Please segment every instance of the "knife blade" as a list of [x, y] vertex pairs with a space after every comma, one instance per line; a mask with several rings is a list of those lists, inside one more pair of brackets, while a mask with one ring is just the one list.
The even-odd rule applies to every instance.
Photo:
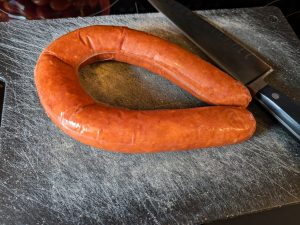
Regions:
[[272, 67], [262, 60], [258, 55], [251, 51], [238, 40], [223, 31], [211, 23], [208, 19], [193, 12], [179, 3], [173, 0], [148, 0], [156, 9], [162, 13], [169, 19], [198, 47], [217, 65], [226, 72], [244, 84], [249, 88], [254, 98], [265, 108], [286, 128], [300, 141], [300, 109], [299, 105], [281, 92], [271, 87], [264, 81], [265, 77], [273, 72]]

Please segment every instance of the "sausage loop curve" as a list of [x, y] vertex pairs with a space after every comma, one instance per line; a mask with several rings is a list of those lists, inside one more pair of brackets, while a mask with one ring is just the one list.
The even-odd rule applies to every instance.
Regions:
[[[62, 130], [75, 139], [85, 144], [99, 148], [119, 152], [134, 153], [168, 151], [218, 146], [237, 143], [250, 138], [255, 131], [256, 123], [252, 114], [245, 109], [251, 100], [251, 95], [246, 87], [206, 61], [174, 44], [155, 36], [125, 27], [99, 25], [81, 28], [67, 34], [54, 41], [44, 50], [40, 56], [35, 69], [35, 83], [40, 101], [50, 119]], [[216, 106], [201, 107], [188, 109], [150, 110], [131, 110], [123, 108], [118, 108], [97, 102], [84, 91], [79, 82], [78, 75], [79, 68], [90, 63], [103, 60], [112, 60], [124, 62], [145, 68], [152, 72], [162, 76], [184, 89], [194, 96], [208, 103]]]

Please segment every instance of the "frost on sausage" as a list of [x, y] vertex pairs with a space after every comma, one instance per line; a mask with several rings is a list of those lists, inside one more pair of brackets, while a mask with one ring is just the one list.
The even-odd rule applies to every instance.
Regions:
[[[40, 101], [48, 115], [54, 123], [70, 136], [83, 143], [108, 150], [133, 153], [165, 151], [217, 146], [236, 143], [248, 139], [254, 133], [256, 124], [252, 114], [245, 109], [251, 100], [251, 96], [247, 88], [237, 81], [207, 62], [174, 44], [149, 34], [124, 27], [104, 26], [92, 26], [76, 30], [61, 37], [50, 44], [42, 53], [37, 63], [35, 71], [35, 81]], [[219, 105], [189, 109], [163, 110], [147, 110], [141, 111], [118, 108], [95, 102], [81, 87], [78, 77], [78, 69], [82, 66], [100, 60], [114, 60], [128, 63], [143, 67], [162, 76], [181, 87], [196, 97], [210, 104]]]

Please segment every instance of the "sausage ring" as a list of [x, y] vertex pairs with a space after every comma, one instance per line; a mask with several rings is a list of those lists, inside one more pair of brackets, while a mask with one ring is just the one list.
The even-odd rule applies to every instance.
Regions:
[[[245, 108], [251, 100], [251, 96], [247, 88], [237, 81], [204, 60], [174, 44], [149, 34], [124, 27], [108, 26], [91, 26], [76, 30], [61, 37], [54, 41], [44, 50], [40, 56], [35, 69], [35, 83], [41, 103], [51, 120], [66, 133], [75, 139], [85, 144], [104, 149], [120, 152], [134, 153], [166, 151], [218, 146], [240, 142], [252, 136], [255, 130], [256, 124], [254, 117]], [[188, 109], [164, 110], [131, 110], [123, 108], [118, 108], [98, 103], [83, 90], [78, 80], [78, 69], [82, 66], [100, 60], [114, 60], [128, 63], [145, 68], [164, 77], [203, 101], [217, 106], [200, 107]]]

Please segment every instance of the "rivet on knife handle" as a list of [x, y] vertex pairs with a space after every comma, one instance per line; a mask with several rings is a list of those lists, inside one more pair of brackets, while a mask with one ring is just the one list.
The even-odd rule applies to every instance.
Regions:
[[275, 89], [267, 85], [258, 92], [256, 93], [255, 98], [257, 100], [283, 125], [300, 141], [300, 106], [296, 103], [290, 100], [287, 96]]

